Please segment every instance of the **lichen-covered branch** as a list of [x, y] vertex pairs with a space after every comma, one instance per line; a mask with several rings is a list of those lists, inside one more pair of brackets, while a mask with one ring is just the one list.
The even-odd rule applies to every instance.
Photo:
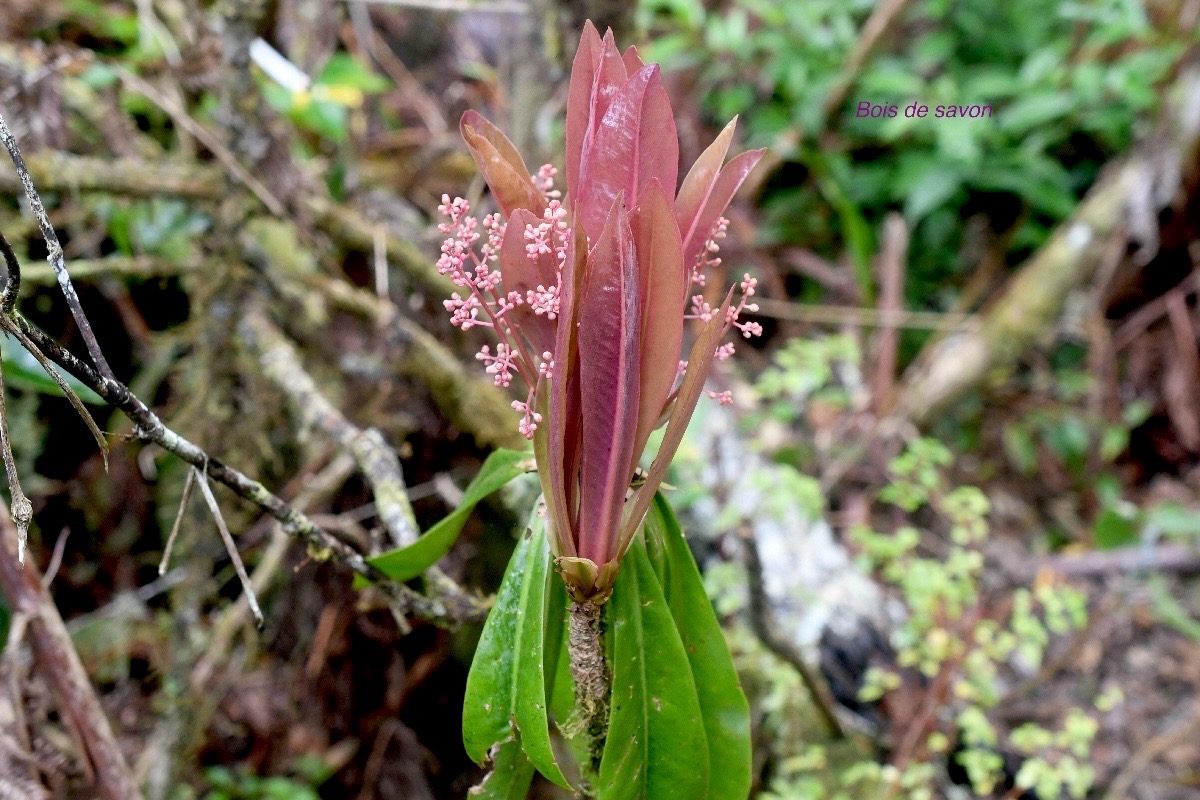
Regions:
[[371, 488], [379, 516], [396, 546], [411, 544], [420, 534], [408, 498], [401, 465], [395, 451], [386, 444], [381, 433], [375, 428], [361, 429], [354, 425], [327, 398], [304, 368], [294, 347], [267, 318], [261, 308], [252, 305], [242, 316], [237, 330], [242, 341], [257, 358], [266, 378], [283, 391], [304, 425], [321, 431], [353, 456]]
[[104, 400], [122, 411], [134, 424], [134, 436], [145, 442], [154, 442], [193, 466], [206, 469], [210, 478], [224, 485], [277, 520], [288, 535], [304, 540], [317, 556], [331, 558], [370, 580], [390, 598], [401, 614], [412, 614], [440, 625], [451, 626], [464, 622], [482, 619], [486, 614], [486, 603], [465, 594], [455, 598], [443, 592], [437, 599], [425, 596], [404, 585], [395, 582], [369, 563], [363, 555], [324, 530], [258, 482], [211, 456], [200, 447], [171, 429], [121, 382], [102, 376], [17, 314], [14, 321], [39, 351], [101, 396]]
[[[106, 159], [49, 151], [27, 155], [26, 165], [33, 182], [44, 191], [96, 191], [137, 196], [168, 195], [199, 200], [221, 201], [229, 195], [231, 185], [224, 170], [213, 166], [164, 160]], [[315, 224], [339, 245], [348, 249], [370, 252], [374, 249], [377, 226], [351, 207], [313, 193], [302, 197], [303, 207], [310, 213]], [[384, 229], [384, 243], [388, 259], [418, 285], [440, 296], [449, 292], [450, 283], [436, 271], [432, 259], [415, 246], [392, 231]], [[21, 191], [21, 184], [15, 175], [0, 170], [0, 191], [12, 193]]]

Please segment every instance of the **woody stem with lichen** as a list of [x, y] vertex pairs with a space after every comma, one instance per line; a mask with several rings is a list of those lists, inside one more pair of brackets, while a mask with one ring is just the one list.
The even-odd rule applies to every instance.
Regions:
[[567, 723], [568, 735], [579, 732], [585, 736], [589, 764], [585, 764], [585, 771], [598, 772], [608, 727], [611, 681], [605, 657], [602, 621], [602, 605], [589, 601], [574, 601], [570, 604], [568, 618], [568, 650], [575, 693], [575, 707], [571, 720]]

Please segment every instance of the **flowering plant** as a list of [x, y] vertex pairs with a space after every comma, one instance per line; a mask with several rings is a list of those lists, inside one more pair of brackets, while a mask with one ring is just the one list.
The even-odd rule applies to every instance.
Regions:
[[[514, 550], [476, 650], [464, 697], [463, 736], [468, 756], [493, 768], [472, 794], [498, 798], [525, 797], [535, 770], [562, 787], [599, 800], [742, 800], [750, 790], [750, 715], [721, 629], [681, 529], [659, 488], [702, 392], [710, 365], [733, 354], [734, 344], [719, 342], [732, 328], [748, 338], [762, 331], [741, 314], [754, 311], [755, 280], [746, 274], [731, 290], [706, 299], [703, 291], [728, 227], [723, 212], [764, 151], [745, 152], [724, 163], [735, 129], [731, 122], [689, 170], [677, 192], [679, 148], [671, 107], [656, 64], [644, 65], [634, 48], [619, 53], [610, 31], [602, 38], [589, 22], [579, 45], [570, 80], [566, 125], [565, 197], [555, 187], [556, 169], [548, 165], [531, 174], [506, 136], [476, 112], [465, 113], [460, 128], [500, 210], [476, 220], [465, 200], [442, 198], [444, 242], [438, 268], [460, 288], [444, 303], [458, 328], [489, 327], [497, 338], [476, 355], [499, 387], [524, 382], [525, 398], [513, 402], [520, 432], [531, 440], [544, 498]], [[475, 503], [528, 468], [529, 454], [499, 449], [488, 458], [458, 509], [412, 544], [370, 559], [373, 566], [396, 580], [414, 579], [449, 550]], [[667, 431], [647, 473], [634, 474], [652, 430], [665, 421]], [[686, 361], [680, 361], [688, 319], [698, 325]], [[731, 402], [728, 392], [708, 392], [720, 402]]]
[[[746, 151], [724, 164], [736, 121], [730, 123], [693, 165], [677, 191], [679, 145], [671, 105], [657, 64], [644, 64], [633, 47], [620, 54], [609, 31], [602, 39], [589, 21], [574, 60], [567, 101], [565, 198], [553, 187], [557, 170], [548, 164], [531, 175], [520, 155], [500, 130], [474, 111], [464, 114], [460, 130], [501, 211], [475, 220], [465, 200], [443, 198], [445, 244], [437, 268], [463, 290], [444, 302], [456, 327], [490, 326], [500, 342], [476, 355], [497, 385], [508, 387], [516, 375], [527, 387], [526, 399], [514, 401], [521, 433], [532, 440], [546, 505], [550, 546], [573, 599], [602, 602], [610, 594], [620, 562], [643, 521], [694, 410], [713, 359], [729, 358], [735, 346], [717, 343], [732, 327], [748, 337], [762, 331], [757, 323], [741, 320], [742, 311], [754, 311], [755, 280], [747, 274], [717, 308], [705, 300], [706, 269], [721, 263], [715, 254], [729, 224], [721, 215], [764, 151]], [[651, 431], [666, 419], [665, 439], [647, 475], [631, 493], [630, 485]], [[702, 324], [687, 361], [680, 361], [686, 319]], [[722, 402], [732, 402], [727, 392], [710, 394]]]

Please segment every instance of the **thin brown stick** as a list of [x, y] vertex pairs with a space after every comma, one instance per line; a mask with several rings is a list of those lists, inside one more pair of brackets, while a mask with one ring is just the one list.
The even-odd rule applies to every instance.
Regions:
[[223, 164], [233, 177], [257, 197], [272, 214], [278, 217], [286, 216], [287, 210], [283, 203], [239, 161], [232, 151], [222, 143], [218, 137], [192, 118], [185, 110], [150, 84], [123, 68], [117, 68], [117, 74], [127, 87], [145, 97], [169, 116], [175, 124], [199, 141]]
[[[192, 670], [191, 683], [195, 691], [202, 691], [216, 671], [216, 665], [223, 663], [229, 651], [237, 631], [242, 627], [249, 612], [248, 595], [244, 595], [224, 610], [212, 626], [212, 634], [204, 653]], [[291, 502], [302, 511], [333, 494], [353, 472], [356, 464], [348, 454], [341, 454], [320, 472], [303, 481], [303, 487]], [[279, 570], [292, 540], [274, 522], [269, 543], [261, 553], [251, 578], [251, 584], [257, 594], [261, 594], [267, 591]]]
[[159, 575], [162, 576], [166, 574], [169, 562], [176, 540], [181, 529], [186, 507], [191, 496], [195, 481], [195, 471], [189, 468], [176, 517], [164, 548], [159, 567]]
[[17, 550], [17, 561], [23, 564], [26, 548], [29, 528], [33, 511], [32, 505], [22, 490], [12, 451], [5, 404], [5, 389], [2, 370], [0, 372], [0, 458], [2, 458], [10, 489], [12, 516], [18, 533]]
[[[1166, 313], [1167, 295], [1164, 294], [1140, 307], [1123, 320], [1113, 335], [1113, 348], [1119, 351], [1131, 344], [1142, 332]], [[1190, 295], [1200, 288], [1200, 268], [1190, 274], [1170, 291]]]
[[1128, 760], [1112, 782], [1103, 800], [1123, 800], [1129, 796], [1129, 789], [1133, 786], [1141, 772], [1158, 757], [1175, 746], [1190, 740], [1194, 741], [1200, 726], [1200, 700], [1195, 700], [1189, 716], [1181, 722], [1165, 731], [1146, 740]]
[[919, 330], [953, 330], [976, 321], [976, 315], [896, 310], [884, 313], [874, 308], [826, 305], [811, 305], [773, 299], [756, 297], [760, 315], [803, 322], [831, 324], [851, 324], [866, 327], [914, 329]]
[[108, 445], [107, 441], [81, 400], [67, 381], [53, 366], [45, 356], [34, 347], [19, 327], [12, 323], [11, 316], [1, 316], [0, 327], [18, 340], [21, 344], [39, 363], [48, 376], [54, 381], [87, 427], [102, 454], [105, 472], [108, 468]]
[[42, 580], [44, 586], [49, 589], [61, 566], [65, 551], [66, 544], [69, 538], [70, 532], [70, 528], [64, 527], [55, 543], [53, 550], [51, 559], [48, 565]]
[[62, 717], [75, 732], [82, 747], [83, 766], [93, 774], [96, 796], [104, 800], [141, 800], [142, 795], [131, 773], [59, 613], [32, 563], [21, 564], [16, 558], [17, 532], [6, 511], [0, 508], [0, 589], [15, 613], [25, 615], [29, 620], [28, 635], [38, 672], [52, 691]]
[[813, 280], [834, 293], [844, 302], [855, 304], [861, 302], [861, 293], [853, 275], [847, 270], [841, 269], [809, 250], [801, 248], [790, 248], [780, 253], [780, 260], [789, 268], [797, 273]]
[[857, 79], [859, 74], [881, 41], [908, 4], [908, 0], [883, 0], [874, 10], [862, 27], [854, 48], [843, 67], [833, 88], [827, 96], [824, 108], [827, 119], [838, 111]]

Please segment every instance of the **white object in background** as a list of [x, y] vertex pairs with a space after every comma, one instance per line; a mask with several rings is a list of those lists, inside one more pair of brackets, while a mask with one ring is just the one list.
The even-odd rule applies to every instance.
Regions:
[[269, 77], [281, 86], [294, 93], [305, 92], [311, 87], [312, 81], [306, 73], [261, 38], [255, 38], [250, 45], [249, 52], [250, 58]]
[[[718, 531], [704, 530], [704, 523], [716, 519], [723, 509], [715, 497], [723, 495], [752, 526], [763, 564], [764, 587], [775, 620], [814, 663], [816, 646], [825, 627], [843, 634], [867, 619], [878, 631], [889, 631], [904, 614], [901, 606], [889, 600], [878, 584], [861, 571], [824, 518], [813, 518], [801, 498], [789, 498], [778, 490], [786, 481], [772, 479], [772, 473], [784, 470], [751, 448], [737, 429], [737, 419], [731, 411], [712, 402], [701, 401], [685, 435], [683, 448], [673, 464], [682, 484], [703, 486], [710, 494], [697, 500], [688, 513], [690, 533], [712, 536]], [[768, 505], [773, 513], [762, 513]]]

